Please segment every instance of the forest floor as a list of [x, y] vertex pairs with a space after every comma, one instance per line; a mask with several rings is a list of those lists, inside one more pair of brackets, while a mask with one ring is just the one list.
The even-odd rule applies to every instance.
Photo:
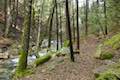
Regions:
[[19, 80], [95, 80], [95, 77], [93, 71], [95, 68], [102, 64], [101, 61], [94, 58], [94, 54], [96, 50], [96, 46], [100, 43], [100, 40], [93, 36], [89, 36], [87, 39], [83, 40], [81, 40], [81, 44], [80, 47], [81, 49], [80, 54], [75, 54], [75, 62], [71, 62], [68, 56], [62, 57], [57, 57], [40, 66], [35, 69], [35, 73], [31, 75], [21, 79]]

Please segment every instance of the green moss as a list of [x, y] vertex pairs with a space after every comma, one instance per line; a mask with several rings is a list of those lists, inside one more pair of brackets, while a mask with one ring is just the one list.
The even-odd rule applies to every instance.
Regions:
[[27, 53], [25, 51], [21, 50], [20, 51], [19, 53], [20, 55], [19, 61], [17, 69], [19, 69], [19, 72], [21, 69], [21, 71], [25, 69], [26, 69], [27, 65]]
[[112, 71], [107, 71], [105, 72], [100, 74], [100, 76], [95, 80], [118, 80], [116, 76], [114, 75]]
[[13, 80], [18, 80], [18, 78], [19, 78], [31, 75], [32, 73], [33, 75], [33, 70], [31, 69], [22, 70], [22, 71], [18, 69], [17, 68], [13, 77]]
[[51, 55], [49, 54], [46, 55], [41, 57], [35, 60], [34, 64], [36, 65], [34, 66], [37, 66], [46, 62], [51, 59]]
[[95, 58], [104, 59], [109, 59], [113, 58], [114, 55], [113, 54], [114, 52], [112, 51], [119, 49], [120, 49], [120, 33], [113, 36], [113, 37], [109, 39], [104, 41], [102, 45], [101, 43], [97, 48], [96, 55], [95, 53]]
[[115, 44], [111, 47], [116, 50], [119, 49], [120, 49], [120, 42]]
[[100, 59], [104, 60], [105, 59], [112, 59], [114, 56], [112, 52], [106, 51], [104, 52], [102, 52], [101, 56], [100, 54]]

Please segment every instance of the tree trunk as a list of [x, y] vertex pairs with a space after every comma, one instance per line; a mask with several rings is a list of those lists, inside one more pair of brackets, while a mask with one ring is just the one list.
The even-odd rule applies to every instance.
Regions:
[[80, 40], [79, 36], [80, 38], [79, 29], [79, 4], [78, 0], [76, 0], [77, 13], [76, 17], [77, 21], [76, 25], [77, 23], [77, 50], [81, 49], [80, 48], [80, 46], [78, 45], [80, 45], [79, 41], [80, 42], [79, 38]]
[[108, 33], [107, 24], [107, 18], [106, 5], [106, 0], [104, 0], [104, 11], [105, 23], [105, 35], [109, 34]]
[[24, 31], [22, 37], [22, 44], [21, 51], [18, 53], [20, 53], [20, 57], [19, 61], [18, 70], [21, 71], [25, 70], [27, 67], [27, 59], [29, 48], [30, 34], [30, 29], [32, 25], [32, 0], [29, 0], [29, 7], [28, 18], [27, 15], [24, 21]]
[[55, 0], [56, 10], [56, 28], [57, 40], [57, 51], [59, 48], [59, 31], [58, 24], [59, 26], [58, 22], [59, 24], [58, 19], [58, 10], [57, 6], [58, 8], [57, 1], [58, 0]]
[[61, 14], [62, 10], [59, 5], [60, 11], [60, 37], [61, 47], [62, 49], [62, 45], [63, 41], [61, 40], [63, 40], [62, 31], [62, 12]]
[[72, 8], [72, 13], [73, 11], [72, 15], [73, 23], [72, 22], [73, 26], [72, 24], [73, 28], [73, 40], [75, 43], [75, 37], [76, 37], [75, 33], [76, 35], [75, 26], [75, 16], [74, 18], [75, 14], [73, 6]]
[[85, 26], [85, 35], [88, 35], [88, 14], [89, 2], [90, 1], [86, 0], [86, 12], [85, 16], [86, 14], [85, 23], [86, 21]]
[[[38, 21], [39, 19], [38, 24], [39, 24], [38, 27], [38, 33], [36, 45], [37, 47], [37, 52], [36, 57], [39, 57], [38, 52], [40, 50], [40, 46], [42, 42], [41, 41], [43, 40], [39, 39], [42, 37], [40, 36], [41, 34], [42, 21], [43, 14], [44, 4], [44, 0], [41, 1], [43, 1], [42, 4], [41, 13], [40, 17], [37, 18], [39, 18]], [[39, 12], [40, 14], [40, 9]], [[41, 17], [41, 22], [40, 20]]]
[[55, 6], [53, 6], [52, 13], [51, 12], [50, 17], [49, 21], [50, 19], [49, 29], [49, 33], [48, 44], [48, 48], [52, 47], [51, 46], [51, 41], [52, 33], [51, 35], [52, 30], [53, 20], [53, 18], [55, 10]]
[[17, 23], [18, 12], [19, 0], [17, 0], [16, 3], [16, 10], [15, 21], [14, 26], [16, 29]]
[[9, 31], [10, 25], [11, 27], [11, 20], [12, 22], [11, 18], [12, 20], [11, 15], [11, 8], [10, 1], [6, 0], [5, 1], [5, 32], [4, 37], [8, 37]]
[[104, 30], [100, 22], [99, 9], [99, 0], [97, 0], [96, 4], [97, 2], [97, 13], [96, 11], [97, 15], [97, 19], [98, 21], [97, 22], [100, 27], [101, 30], [103, 35], [105, 35]]
[[67, 27], [68, 31], [67, 29], [68, 33], [69, 42], [70, 52], [71, 61], [75, 62], [74, 61], [74, 55], [73, 51], [72, 40], [71, 29], [70, 22], [69, 9], [68, 0], [66, 0], [66, 4], [65, 2], [66, 6], [66, 21]]

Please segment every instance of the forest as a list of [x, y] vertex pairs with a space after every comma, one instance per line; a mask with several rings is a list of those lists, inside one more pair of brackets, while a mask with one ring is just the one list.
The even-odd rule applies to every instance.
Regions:
[[120, 0], [0, 0], [0, 80], [120, 80]]

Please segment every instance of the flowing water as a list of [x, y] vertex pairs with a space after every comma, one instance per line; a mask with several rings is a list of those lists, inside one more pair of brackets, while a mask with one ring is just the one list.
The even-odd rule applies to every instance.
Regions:
[[2, 64], [0, 64], [0, 80], [11, 80], [12, 75], [12, 71], [15, 67], [12, 65], [14, 64], [9, 61], [11, 60], [5, 60], [3, 61], [2, 59]]

